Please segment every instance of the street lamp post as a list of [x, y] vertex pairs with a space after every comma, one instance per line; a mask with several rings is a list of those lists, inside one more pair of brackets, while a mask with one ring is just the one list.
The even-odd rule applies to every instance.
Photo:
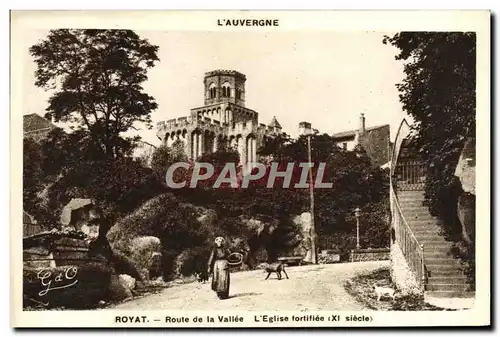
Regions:
[[356, 237], [357, 240], [356, 245], [356, 249], [358, 250], [360, 249], [359, 236], [359, 219], [361, 210], [358, 208], [357, 208], [354, 210], [356, 219], [357, 232]]
[[316, 234], [314, 212], [314, 189], [312, 169], [312, 161], [311, 140], [311, 136], [313, 132], [311, 128], [311, 124], [307, 122], [301, 122], [299, 125], [300, 131], [302, 134], [307, 136], [308, 151], [309, 171], [309, 182], [310, 202], [311, 224], [311, 229], [310, 233], [311, 241], [311, 258], [313, 265], [318, 263], [317, 257], [316, 240]]

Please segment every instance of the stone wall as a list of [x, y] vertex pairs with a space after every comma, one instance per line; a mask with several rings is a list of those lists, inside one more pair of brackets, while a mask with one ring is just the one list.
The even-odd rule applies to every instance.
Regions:
[[361, 143], [367, 154], [371, 159], [373, 164], [379, 167], [389, 162], [390, 158], [390, 149], [389, 145], [390, 139], [390, 129], [389, 125], [380, 127], [365, 131], [367, 132], [361, 137]]
[[319, 253], [318, 258], [318, 262], [321, 264], [327, 264], [336, 263], [340, 262], [340, 254], [339, 254], [334, 251], [327, 250], [323, 250]]
[[391, 279], [397, 289], [406, 295], [415, 294], [420, 294], [421, 292], [419, 285], [414, 276], [408, 265], [401, 249], [397, 243], [392, 243], [390, 251], [390, 267]]
[[379, 248], [375, 249], [367, 249], [351, 250], [350, 257], [350, 262], [371, 261], [381, 261], [390, 259], [390, 249], [386, 248]]

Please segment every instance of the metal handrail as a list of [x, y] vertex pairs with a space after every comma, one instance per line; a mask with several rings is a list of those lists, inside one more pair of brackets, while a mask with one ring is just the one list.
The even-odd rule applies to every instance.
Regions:
[[411, 235], [411, 236], [415, 241], [420, 248], [421, 245], [411, 229], [408, 224], [400, 207], [399, 202], [397, 198], [396, 194], [393, 188], [391, 188], [392, 195], [393, 193], [394, 195], [395, 200], [395, 204], [398, 210], [399, 214], [401, 214], [402, 221], [406, 228], [409, 232]]
[[[404, 245], [400, 245], [406, 260], [413, 273], [415, 274], [416, 280], [424, 291], [425, 289], [426, 278], [425, 271], [424, 247], [418, 240], [408, 224], [403, 214], [395, 189], [393, 177], [398, 161], [402, 143], [411, 131], [409, 125], [404, 118], [398, 130], [394, 144], [391, 161], [390, 176], [390, 199], [392, 220], [393, 224], [397, 223], [399, 228], [394, 228], [399, 242], [404, 236]], [[412, 242], [407, 246], [406, 237], [409, 237]], [[408, 251], [408, 246], [411, 246], [414, 252]], [[397, 213], [398, 220], [395, 219]], [[401, 227], [400, 223], [404, 224]]]

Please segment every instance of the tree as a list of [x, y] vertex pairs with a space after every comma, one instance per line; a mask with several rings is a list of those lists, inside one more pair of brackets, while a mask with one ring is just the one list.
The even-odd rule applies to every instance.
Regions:
[[29, 138], [23, 140], [23, 209], [33, 215], [37, 215], [39, 212], [39, 205], [41, 201], [38, 194], [42, 188], [43, 170], [42, 172], [43, 159], [40, 144]]
[[403, 109], [415, 120], [412, 144], [425, 162], [427, 170], [426, 185], [426, 194], [429, 200], [431, 212], [443, 219], [452, 227], [456, 219], [456, 205], [461, 188], [454, 174], [455, 168], [461, 151], [467, 138], [475, 139], [476, 35], [469, 32], [402, 32], [390, 37], [385, 36], [383, 43], [392, 45], [400, 50], [395, 59], [404, 61], [404, 69], [405, 77], [402, 83], [397, 84]]
[[[165, 183], [166, 174], [168, 170], [171, 165], [177, 162], [187, 162], [188, 159], [183, 150], [184, 143], [180, 141], [178, 142], [174, 142], [171, 147], [170, 147], [165, 144], [163, 144], [156, 149], [153, 153], [151, 163], [151, 167], [158, 181]], [[186, 177], [187, 173], [183, 169], [179, 169], [174, 172], [174, 176], [173, 178], [174, 182], [178, 182]]]
[[151, 169], [144, 167], [140, 161], [129, 157], [123, 157], [112, 161], [106, 160], [85, 161], [68, 169], [49, 189], [49, 199], [54, 209], [59, 209], [73, 198], [82, 197], [94, 199], [111, 219], [119, 218], [138, 207], [147, 200], [165, 191], [164, 187], [158, 182]]
[[151, 129], [151, 112], [158, 107], [154, 99], [143, 91], [142, 83], [147, 80], [147, 71], [158, 59], [157, 55], [158, 47], [153, 45], [130, 30], [59, 29], [51, 31], [45, 39], [30, 48], [30, 53], [34, 58], [37, 68], [35, 73], [36, 85], [47, 90], [51, 89], [55, 92], [50, 98], [45, 117], [58, 122], [68, 122], [78, 129], [86, 132], [95, 146], [96, 151], [105, 158], [114, 158], [121, 155], [134, 140], [133, 138], [124, 138], [121, 134], [136, 127], [136, 123], [143, 123]]

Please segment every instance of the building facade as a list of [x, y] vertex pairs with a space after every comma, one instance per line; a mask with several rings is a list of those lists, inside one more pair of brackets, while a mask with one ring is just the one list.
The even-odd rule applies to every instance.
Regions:
[[347, 131], [334, 134], [332, 136], [338, 146], [350, 151], [354, 149], [358, 145], [362, 146], [372, 161], [375, 166], [384, 167], [390, 162], [390, 128], [389, 124], [370, 127], [366, 127], [366, 122], [364, 114], [362, 113], [359, 119], [359, 128], [354, 130]]
[[214, 152], [221, 147], [228, 148], [232, 147], [237, 150], [240, 156], [240, 164], [244, 165], [258, 161], [257, 150], [263, 143], [266, 137], [271, 137], [282, 132], [282, 127], [274, 117], [269, 125], [259, 123], [257, 112], [245, 106], [246, 89], [245, 89], [246, 75], [233, 70], [215, 70], [204, 74], [204, 106], [191, 109], [189, 116], [181, 117], [157, 123], [157, 137], [165, 144], [169, 146], [178, 140], [183, 142], [186, 154], [190, 160], [195, 160], [204, 154]]
[[38, 142], [46, 138], [50, 131], [57, 127], [48, 120], [37, 114], [33, 113], [29, 114], [23, 116], [23, 138], [30, 138]]

